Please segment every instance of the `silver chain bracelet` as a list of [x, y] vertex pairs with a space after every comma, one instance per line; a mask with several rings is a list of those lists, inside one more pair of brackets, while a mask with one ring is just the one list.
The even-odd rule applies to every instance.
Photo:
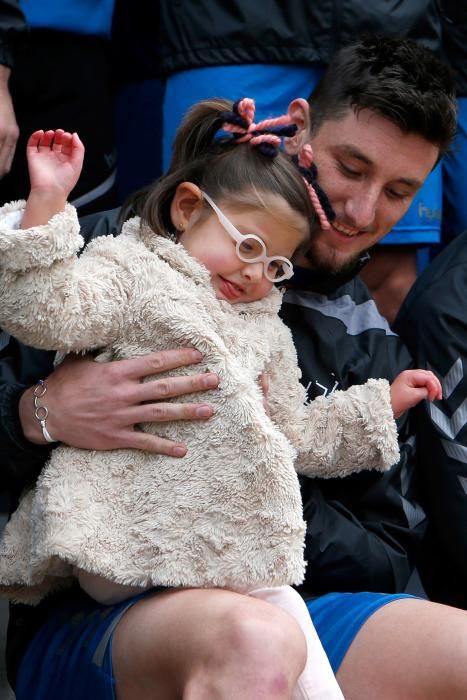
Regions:
[[47, 407], [44, 405], [39, 403], [39, 400], [46, 394], [47, 390], [44, 380], [39, 380], [36, 385], [33, 393], [34, 407], [34, 413], [35, 417], [40, 423], [44, 439], [49, 443], [53, 443], [58, 442], [50, 434], [47, 429], [46, 423], [49, 413]]

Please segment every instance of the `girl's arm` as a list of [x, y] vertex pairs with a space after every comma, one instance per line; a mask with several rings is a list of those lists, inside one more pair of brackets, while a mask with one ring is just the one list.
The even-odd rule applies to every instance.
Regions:
[[126, 300], [124, 285], [125, 274], [111, 250], [113, 241], [109, 239], [100, 245], [94, 243], [78, 260], [77, 253], [83, 245], [76, 212], [66, 201], [80, 174], [85, 150], [77, 134], [57, 130], [35, 132], [28, 141], [27, 153], [31, 190], [23, 212], [23, 203], [6, 205], [0, 209], [0, 290], [2, 301], [0, 312], [0, 323], [2, 327], [26, 344], [41, 348], [67, 351], [90, 350], [105, 345], [117, 334]]
[[[271, 417], [286, 435], [298, 451], [296, 466], [298, 472], [307, 476], [324, 478], [341, 477], [366, 469], [387, 470], [399, 460], [397, 427], [394, 419], [393, 400], [389, 383], [383, 379], [370, 379], [365, 384], [353, 386], [346, 391], [337, 391], [306, 404], [306, 391], [299, 382], [300, 374], [295, 351], [289, 331], [282, 325], [282, 331], [277, 330], [277, 351], [274, 356], [270, 368], [269, 408]], [[439, 388], [432, 374], [409, 370], [401, 374], [394, 382], [396, 409], [398, 415], [425, 398], [438, 398]]]
[[116, 249], [121, 248], [123, 243], [109, 237], [103, 237], [93, 242], [78, 259], [77, 252], [82, 246], [77, 215], [73, 207], [67, 204], [64, 211], [54, 216], [48, 224], [24, 230], [15, 227], [15, 221], [21, 218], [22, 203], [14, 203], [0, 208], [0, 326], [25, 344], [44, 349], [60, 350], [65, 352], [95, 349], [106, 345], [118, 335], [123, 315], [127, 308], [128, 291], [131, 286], [131, 280]]

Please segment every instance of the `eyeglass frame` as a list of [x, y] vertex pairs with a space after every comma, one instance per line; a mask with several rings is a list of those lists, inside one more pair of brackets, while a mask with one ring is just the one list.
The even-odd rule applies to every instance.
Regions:
[[[263, 240], [258, 236], [254, 234], [242, 234], [217, 206], [210, 196], [205, 193], [204, 191], [200, 190], [203, 197], [213, 210], [222, 226], [225, 230], [236, 243], [236, 253], [239, 259], [243, 262], [255, 264], [253, 263], [263, 262], [263, 273], [267, 280], [273, 283], [278, 283], [292, 277], [294, 273], [292, 261], [282, 256], [268, 256], [266, 246]], [[245, 258], [240, 252], [240, 246], [248, 239], [253, 239], [259, 243], [263, 252], [262, 254], [252, 259]], [[272, 278], [268, 273], [268, 265], [274, 261], [280, 261], [286, 264], [290, 271], [279, 277]]]

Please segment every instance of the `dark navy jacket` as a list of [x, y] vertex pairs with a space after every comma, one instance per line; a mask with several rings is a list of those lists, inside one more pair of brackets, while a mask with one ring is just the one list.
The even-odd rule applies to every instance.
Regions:
[[[414, 451], [415, 443], [407, 416], [399, 422], [401, 461], [384, 475], [368, 472], [341, 479], [320, 480], [303, 479], [302, 486], [305, 518], [307, 522], [306, 557], [309, 562], [304, 589], [311, 594], [319, 592], [368, 590], [390, 592], [403, 590], [409, 577], [417, 547], [425, 527], [425, 516], [415, 497]], [[381, 316], [363, 283], [356, 278], [324, 294], [305, 288], [314, 282], [309, 272], [304, 272], [294, 279], [299, 288], [287, 291], [281, 314], [287, 325], [291, 328], [309, 398], [364, 382], [369, 378], [387, 378], [390, 382], [401, 371], [411, 366], [411, 359], [406, 349]]]
[[396, 326], [410, 349], [418, 366], [434, 370], [442, 382], [443, 400], [432, 404], [423, 403], [416, 410], [417, 423], [419, 468], [423, 488], [422, 495], [430, 526], [424, 543], [422, 557], [418, 567], [426, 590], [430, 597], [438, 601], [467, 609], [467, 231], [454, 240], [432, 263], [417, 281], [403, 305], [396, 321]]

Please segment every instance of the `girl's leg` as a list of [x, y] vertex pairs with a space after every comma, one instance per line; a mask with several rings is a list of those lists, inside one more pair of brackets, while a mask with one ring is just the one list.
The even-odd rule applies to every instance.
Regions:
[[103, 605], [114, 605], [139, 594], [145, 590], [149, 590], [150, 586], [146, 587], [125, 585], [116, 583], [98, 575], [94, 574], [74, 566], [73, 573], [77, 578], [81, 588], [92, 598]]
[[306, 606], [300, 595], [291, 586], [281, 586], [283, 587], [266, 588], [249, 591], [248, 595], [268, 602], [281, 608], [290, 614], [299, 624], [306, 638], [308, 652], [306, 665], [297, 683], [293, 696], [293, 700], [343, 700], [343, 696], [312, 622]]

